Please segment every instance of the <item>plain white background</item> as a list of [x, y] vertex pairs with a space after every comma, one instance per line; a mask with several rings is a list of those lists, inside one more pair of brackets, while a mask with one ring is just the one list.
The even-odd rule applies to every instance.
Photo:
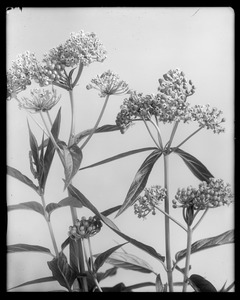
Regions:
[[[18, 54], [28, 50], [34, 52], [39, 60], [45, 52], [65, 41], [71, 32], [77, 32], [82, 29], [86, 32], [95, 32], [104, 45], [108, 53], [107, 59], [102, 63], [94, 63], [84, 69], [79, 83], [74, 92], [76, 104], [76, 133], [94, 126], [104, 100], [93, 90], [87, 91], [86, 86], [93, 77], [109, 69], [119, 74], [121, 78], [129, 83], [130, 88], [145, 93], [157, 93], [158, 79], [170, 69], [181, 68], [196, 87], [196, 93], [190, 98], [191, 104], [209, 104], [223, 110], [226, 120], [225, 124], [226, 132], [218, 135], [206, 130], [202, 130], [182, 147], [201, 161], [216, 178], [222, 178], [233, 186], [234, 178], [234, 83], [234, 11], [230, 8], [147, 8], [111, 8], [26, 8], [7, 11], [7, 68]], [[73, 183], [100, 211], [123, 203], [129, 187], [140, 165], [150, 152], [144, 152], [91, 169], [81, 171], [75, 177]], [[7, 102], [7, 163], [33, 180], [28, 161], [29, 141], [27, 126], [27, 118], [40, 144], [41, 138], [41, 131], [25, 112], [19, 110], [16, 101]], [[143, 124], [137, 123], [122, 136], [119, 132], [96, 134], [84, 149], [82, 167], [125, 151], [154, 145]], [[234, 245], [226, 245], [194, 254], [191, 258], [191, 274], [199, 274], [214, 284], [218, 290], [226, 281], [229, 285], [234, 279]], [[53, 250], [46, 223], [41, 215], [31, 211], [17, 210], [9, 213], [7, 238], [8, 244], [25, 243], [40, 245]], [[134, 238], [153, 247], [164, 256], [164, 217], [159, 212], [155, 217], [150, 216], [145, 220], [140, 220], [133, 214], [133, 208], [129, 208], [126, 212], [113, 221], [125, 233]], [[29, 280], [51, 275], [46, 262], [52, 258], [45, 254], [27, 253], [28, 254], [8, 254], [7, 266], [8, 288], [15, 286]], [[203, 238], [218, 235], [234, 227], [234, 205], [210, 210], [193, 236], [193, 241]], [[178, 187], [197, 186], [199, 182], [176, 155], [170, 155], [170, 198], [173, 199]], [[46, 187], [46, 203], [57, 202], [66, 197], [62, 182], [64, 175], [59, 158], [55, 156]], [[7, 205], [30, 201], [40, 201], [37, 195], [25, 185], [14, 179], [7, 176]], [[72, 222], [69, 208], [62, 208], [54, 211], [51, 218], [59, 249], [61, 244], [67, 237], [68, 228]], [[102, 286], [110, 286], [123, 281], [127, 285], [147, 281], [155, 282], [155, 274], [144, 274], [132, 271], [119, 270], [118, 275], [102, 282]], [[101, 233], [92, 238], [93, 252], [98, 253], [125, 241], [104, 226]], [[53, 119], [61, 105], [62, 109], [62, 121], [60, 139], [67, 140], [70, 128], [69, 98], [66, 91], [58, 90], [62, 95], [61, 101], [50, 112]], [[124, 96], [117, 97], [112, 96], [100, 125], [114, 123]], [[186, 233], [175, 224], [171, 223], [172, 256], [186, 246]], [[166, 283], [166, 275], [160, 263], [144, 252], [129, 244], [123, 249], [144, 259], [161, 275], [162, 281]], [[163, 185], [163, 162], [161, 158], [155, 165], [146, 186], [157, 184]], [[180, 125], [173, 142], [173, 146], [179, 143], [198, 127], [195, 123], [188, 125]], [[57, 283], [49, 283], [16, 289], [22, 291], [46, 291], [60, 288]], [[166, 143], [172, 126], [162, 126], [163, 138]], [[181, 211], [170, 209], [173, 216], [182, 222]], [[79, 217], [93, 215], [86, 209], [78, 210]], [[174, 274], [174, 281], [182, 280], [181, 274], [177, 270]], [[18, 96], [28, 96], [27, 90]], [[111, 266], [106, 264], [103, 270]], [[180, 266], [184, 266], [183, 260]]]

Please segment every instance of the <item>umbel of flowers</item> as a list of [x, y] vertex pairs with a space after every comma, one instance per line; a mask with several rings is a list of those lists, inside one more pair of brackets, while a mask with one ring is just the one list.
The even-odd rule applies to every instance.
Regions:
[[134, 205], [134, 212], [138, 217], [139, 218], [144, 218], [151, 212], [153, 216], [154, 215], [156, 214], [156, 206], [157, 206], [162, 202], [163, 202], [166, 196], [166, 189], [158, 185], [156, 185], [149, 188], [145, 188], [144, 191], [144, 195], [138, 197], [135, 204]]
[[100, 220], [97, 216], [92, 217], [91, 215], [88, 219], [86, 217], [82, 217], [81, 220], [79, 220], [77, 219], [74, 225], [69, 227], [69, 230], [68, 235], [71, 237], [69, 238], [75, 239], [75, 240], [80, 238], [84, 239], [91, 237], [96, 234], [101, 230], [102, 224]]
[[125, 99], [116, 119], [116, 123], [120, 128], [121, 132], [124, 133], [131, 123], [135, 120], [142, 119], [149, 120], [153, 115], [159, 122], [170, 123], [177, 121], [181, 121], [185, 123], [191, 121], [197, 121], [200, 127], [205, 127], [208, 129], [212, 129], [214, 133], [219, 133], [224, 131], [220, 124], [225, 121], [221, 116], [222, 115], [222, 111], [215, 108], [211, 108], [209, 104], [205, 105], [199, 105], [191, 106], [187, 98], [195, 93], [195, 86], [193, 85], [191, 80], [187, 80], [183, 72], [178, 69], [168, 71], [163, 77], [164, 78], [159, 79], [159, 86], [157, 94], [143, 95], [143, 93], [132, 92], [128, 99]]
[[99, 75], [98, 75], [90, 81], [92, 82], [85, 87], [89, 90], [92, 89], [100, 90], [99, 96], [101, 97], [105, 97], [108, 95], [120, 95], [128, 93], [130, 93], [130, 90], [128, 85], [125, 81], [121, 80], [120, 79], [119, 75], [115, 73], [110, 70], [109, 70]]
[[35, 113], [41, 111], [43, 112], [48, 111], [57, 104], [61, 97], [61, 95], [57, 97], [56, 90], [57, 89], [52, 88], [52, 92], [48, 90], [46, 90], [34, 89], [30, 91], [31, 98], [23, 97], [21, 99], [17, 99], [19, 102], [19, 107], [20, 109], [24, 109], [33, 113]]
[[46, 86], [50, 84], [54, 84], [69, 90], [71, 88], [71, 80], [70, 72], [66, 73], [68, 68], [72, 68], [72, 72], [78, 65], [81, 66], [79, 73], [82, 71], [83, 66], [87, 66], [94, 62], [103, 62], [106, 58], [106, 51], [101, 42], [97, 37], [95, 33], [86, 33], [82, 30], [78, 33], [71, 33], [70, 38], [66, 40], [66, 42], [52, 49], [47, 53], [44, 56], [41, 62], [37, 60], [35, 54], [29, 51], [19, 55], [16, 60], [12, 62], [12, 66], [7, 73], [7, 99], [15, 98], [17, 94], [24, 90], [34, 81], [40, 85], [40, 87]]
[[225, 184], [222, 179], [210, 178], [208, 182], [204, 181], [200, 183], [198, 189], [191, 186], [187, 187], [187, 189], [183, 188], [178, 190], [173, 201], [173, 207], [175, 208], [179, 207], [183, 207], [187, 208], [192, 206], [194, 210], [203, 210], [207, 208], [215, 208], [224, 205], [228, 205], [232, 203], [233, 199], [233, 195], [229, 184]]

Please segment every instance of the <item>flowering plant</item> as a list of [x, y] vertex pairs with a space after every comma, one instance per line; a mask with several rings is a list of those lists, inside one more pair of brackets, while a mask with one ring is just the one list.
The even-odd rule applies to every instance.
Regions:
[[[234, 242], [234, 231], [230, 230], [219, 235], [192, 242], [194, 232], [210, 209], [231, 205], [233, 201], [233, 195], [229, 184], [225, 183], [223, 179], [216, 179], [200, 161], [180, 147], [201, 130], [205, 128], [218, 134], [224, 132], [222, 111], [208, 104], [192, 106], [188, 100], [195, 92], [195, 87], [180, 69], [170, 70], [160, 78], [157, 93], [145, 95], [131, 89], [127, 83], [110, 70], [98, 75], [86, 86], [87, 90], [96, 89], [100, 97], [105, 99], [101, 112], [92, 129], [88, 129], [76, 134], [75, 129], [74, 90], [80, 79], [84, 68], [95, 62], [103, 62], [106, 58], [106, 51], [95, 33], [72, 33], [67, 41], [52, 49], [43, 57], [42, 61], [38, 61], [34, 54], [28, 51], [18, 56], [7, 73], [7, 98], [16, 100], [20, 109], [25, 110], [42, 131], [41, 142], [36, 138], [28, 123], [30, 150], [29, 155], [30, 169], [37, 184], [14, 167], [7, 166], [7, 174], [20, 181], [35, 191], [41, 202], [31, 201], [8, 206], [8, 210], [25, 209], [31, 210], [42, 215], [47, 224], [52, 243], [54, 254], [49, 249], [39, 245], [23, 244], [8, 245], [8, 253], [32, 251], [43, 252], [52, 256], [52, 260], [48, 261], [51, 276], [35, 279], [21, 284], [10, 289], [50, 281], [57, 281], [68, 292], [84, 292], [131, 291], [141, 287], [154, 286], [157, 292], [174, 292], [179, 285], [184, 293], [191, 289], [197, 292], [218, 292], [211, 283], [198, 274], [191, 274], [190, 258], [195, 252]], [[138, 153], [152, 150], [138, 170], [131, 184], [123, 203], [101, 212], [72, 183], [77, 172], [92, 168]], [[133, 150], [118, 154], [82, 168], [83, 150], [93, 135], [99, 132], [107, 132], [118, 131], [126, 135], [131, 125], [139, 121], [143, 123], [155, 146]], [[108, 216], [117, 211], [116, 217], [123, 214], [129, 207], [133, 207], [135, 216], [145, 219], [157, 215], [164, 218], [165, 226], [164, 230], [165, 254], [161, 254], [152, 247], [123, 233]], [[200, 182], [197, 188], [190, 186], [178, 189], [174, 199], [170, 199], [169, 178], [169, 159], [173, 153], [179, 156], [193, 174]], [[45, 196], [46, 183], [56, 151], [59, 158], [65, 175], [63, 186], [68, 195], [60, 201], [47, 203]], [[120, 268], [155, 274], [155, 282], [145, 282], [128, 287], [121, 283], [113, 287], [103, 287], [101, 283], [106, 277], [115, 275]], [[53, 121], [50, 111], [62, 101], [58, 89], [65, 89], [69, 95], [71, 111], [70, 133], [66, 141], [59, 139], [62, 112], [60, 107]], [[72, 222], [66, 230], [66, 238], [59, 249], [51, 221], [51, 214], [60, 207], [70, 207]], [[101, 234], [102, 226], [106, 226], [126, 241], [125, 243], [112, 247], [99, 254], [93, 252], [91, 241], [96, 234]], [[116, 95], [125, 97], [116, 118], [116, 124], [99, 126], [110, 97]], [[170, 226], [172, 221], [186, 233], [186, 248], [177, 252], [172, 261]], [[154, 258], [160, 265], [156, 273], [147, 262], [133, 254], [116, 252], [126, 244], [130, 243]], [[155, 164], [162, 157], [164, 164], [164, 174], [163, 187], [157, 184], [147, 188], [148, 178]], [[179, 125], [197, 121], [198, 128], [174, 148], [172, 144]], [[171, 133], [165, 145], [161, 130], [166, 123], [173, 124]], [[33, 81], [40, 87], [30, 91], [30, 96], [21, 96], [22, 92], [28, 89]], [[87, 218], [78, 214], [84, 206], [94, 214]], [[173, 276], [174, 271], [182, 272], [183, 276], [182, 282], [175, 282]], [[182, 210], [182, 217], [175, 218], [171, 211], [171, 203], [173, 209]], [[114, 266], [104, 272], [98, 271], [106, 262]], [[179, 268], [178, 262], [185, 258], [185, 268]], [[166, 273], [167, 281], [163, 283], [160, 269]], [[230, 291], [234, 284], [230, 284], [226, 289], [225, 284], [221, 291]], [[69, 259], [64, 253], [69, 248]], [[36, 114], [40, 115], [40, 122], [35, 118]]]

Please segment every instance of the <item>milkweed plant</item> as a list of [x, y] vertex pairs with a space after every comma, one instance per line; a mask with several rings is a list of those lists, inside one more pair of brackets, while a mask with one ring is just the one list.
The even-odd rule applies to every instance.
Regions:
[[[104, 63], [107, 53], [102, 43], [95, 34], [82, 31], [71, 34], [67, 40], [44, 55], [40, 62], [30, 50], [18, 55], [7, 72], [7, 100], [15, 101], [20, 109], [28, 113], [29, 119], [41, 128], [42, 136], [36, 137], [30, 126], [30, 121], [25, 124], [29, 134], [29, 165], [32, 175], [31, 179], [12, 166], [7, 166], [7, 174], [34, 190], [39, 197], [39, 201], [30, 201], [8, 206], [8, 211], [27, 209], [42, 215], [47, 224], [54, 251], [40, 245], [22, 244], [7, 245], [8, 254], [31, 251], [48, 253], [52, 258], [47, 262], [49, 274], [45, 277], [21, 283], [18, 287], [56, 280], [65, 292], [121, 292], [134, 291], [141, 287], [153, 286], [156, 292], [173, 292], [180, 287], [183, 292], [229, 292], [234, 286], [234, 282], [228, 286], [224, 285], [219, 291], [206, 279], [197, 274], [191, 274], [191, 257], [196, 252], [234, 242], [234, 233], [232, 229], [219, 235], [194, 241], [194, 233], [200, 226], [203, 219], [209, 210], [217, 210], [221, 206], [227, 207], [234, 201], [230, 185], [220, 178], [215, 178], [206, 167], [197, 158], [183, 150], [182, 146], [192, 137], [202, 130], [208, 130], [216, 134], [224, 133], [224, 120], [223, 111], [209, 105], [192, 105], [188, 100], [195, 92], [195, 86], [192, 81], [187, 79], [183, 71], [177, 68], [166, 72], [158, 81], [157, 94], [144, 94], [131, 89], [127, 83], [109, 69], [92, 79], [84, 89], [86, 93], [93, 93], [97, 89], [97, 96], [103, 99], [103, 107], [93, 127], [76, 133], [75, 120], [74, 90], [80, 81], [84, 68], [96, 62]], [[96, 168], [100, 165], [145, 151], [151, 151], [139, 168], [121, 205], [115, 206], [101, 212], [81, 192], [74, 184], [75, 175], [87, 168]], [[124, 152], [81, 168], [85, 147], [93, 135], [102, 132], [120, 132], [121, 144], [130, 127], [142, 121], [153, 143], [149, 147]], [[119, 229], [109, 216], [116, 212], [115, 218], [122, 214], [131, 207], [133, 216], [146, 220], [151, 217], [164, 219], [164, 233], [161, 237], [166, 252], [160, 254], [157, 249], [131, 237]], [[173, 153], [179, 156], [188, 168], [199, 181], [198, 186], [179, 187], [175, 192], [175, 197], [171, 200], [169, 188], [169, 161]], [[156, 281], [139, 283], [128, 287], [122, 282], [112, 287], [104, 287], [101, 281], [110, 276], [117, 276], [117, 270], [123, 265], [126, 270], [126, 262], [129, 270], [142, 271], [141, 266], [145, 273], [154, 273]], [[45, 188], [51, 166], [56, 156], [63, 169], [63, 190], [69, 195], [58, 202], [49, 202], [45, 197]], [[65, 238], [59, 247], [57, 243], [51, 221], [51, 214], [60, 207], [69, 207], [72, 220], [65, 232]], [[126, 242], [107, 249], [102, 253], [96, 253], [91, 245], [91, 241], [96, 234], [100, 234], [103, 226], [108, 227]], [[60, 107], [56, 115], [51, 111], [55, 106], [61, 104], [61, 89], [68, 91], [71, 115], [70, 132], [66, 140], [59, 139], [62, 111]], [[116, 117], [116, 124], [99, 126], [109, 99], [116, 96], [120, 96], [124, 99]], [[186, 236], [186, 247], [171, 257], [171, 244], [170, 227], [173, 223], [184, 231]], [[116, 251], [129, 243], [156, 259], [157, 273], [142, 259], [133, 254]], [[182, 124], [197, 123], [197, 129], [177, 145], [173, 147], [173, 141], [178, 128]], [[147, 186], [148, 178], [156, 162], [163, 158], [163, 182], [157, 182], [152, 186]], [[172, 130], [165, 144], [162, 133], [165, 124], [172, 124]], [[81, 207], [87, 208], [93, 214], [87, 218], [81, 214]], [[174, 282], [174, 272], [181, 272], [182, 282]], [[105, 271], [100, 270], [105, 263], [113, 266]], [[181, 269], [178, 264], [182, 259], [186, 265]], [[30, 89], [31, 83], [38, 84], [38, 88]], [[138, 268], [133, 269], [135, 259], [138, 263]], [[8, 288], [14, 291], [17, 286]], [[167, 278], [165, 283], [161, 278]], [[65, 254], [68, 247], [68, 255]]]

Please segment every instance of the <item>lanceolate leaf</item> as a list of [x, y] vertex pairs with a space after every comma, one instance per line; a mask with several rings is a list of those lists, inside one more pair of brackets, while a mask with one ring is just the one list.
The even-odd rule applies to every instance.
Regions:
[[199, 180], [208, 182], [210, 178], [212, 178], [214, 177], [204, 165], [197, 159], [193, 156], [186, 152], [178, 148], [174, 149], [173, 152], [177, 154], [182, 158], [184, 162], [190, 170]]
[[49, 203], [46, 207], [46, 211], [50, 214], [55, 210], [59, 208], [69, 206], [73, 207], [77, 207], [81, 208], [82, 206], [82, 204], [75, 198], [70, 196], [63, 199], [57, 203]]
[[140, 258], [134, 255], [126, 253], [120, 252], [113, 252], [105, 261], [105, 262], [113, 265], [116, 267], [126, 269], [140, 272], [145, 273], [155, 273], [152, 268], [147, 262]]
[[117, 205], [117, 206], [110, 208], [100, 213], [104, 216], [107, 216], [113, 213], [118, 210], [121, 206], [122, 205]]
[[125, 152], [114, 156], [103, 160], [98, 162], [82, 168], [79, 170], [83, 170], [85, 169], [94, 167], [110, 162], [127, 156], [142, 152], [151, 150], [155, 150], [158, 148], [154, 147], [149, 147], [145, 148], [142, 148]]
[[164, 292], [164, 285], [162, 283], [161, 277], [159, 273], [156, 277], [156, 292]]
[[95, 214], [109, 227], [116, 233], [123, 238], [132, 244], [146, 252], [150, 255], [156, 258], [162, 262], [164, 262], [165, 258], [158, 253], [157, 253], [155, 249], [132, 238], [121, 232], [113, 222], [98, 211], [94, 205], [77, 189], [72, 185], [70, 184], [68, 188], [70, 195], [74, 197], [80, 201], [82, 205], [86, 207], [92, 211]]
[[217, 292], [216, 288], [207, 280], [201, 276], [196, 274], [194, 274], [189, 277], [190, 283], [193, 288], [196, 292]]
[[80, 148], [76, 145], [74, 144], [70, 149], [65, 146], [63, 148], [63, 157], [65, 176], [65, 184], [64, 188], [65, 190], [75, 175], [78, 171], [82, 160], [82, 152]]
[[[96, 129], [95, 133], [99, 133], [115, 131], [119, 130], [119, 127], [116, 125], [104, 125]], [[76, 144], [80, 142], [83, 138], [89, 135], [92, 131], [92, 129], [89, 129], [85, 130], [81, 132], [76, 135], [75, 136], [75, 142], [73, 143], [77, 143]]]
[[6, 208], [8, 208], [8, 211], [10, 211], [18, 209], [27, 209], [35, 211], [39, 213], [44, 216], [44, 211], [43, 206], [39, 203], [35, 201], [29, 201], [31, 202], [20, 203], [16, 205], [10, 205]]
[[38, 192], [38, 187], [26, 176], [21, 173], [21, 172], [14, 168], [9, 166], [7, 166], [7, 174], [15, 178], [24, 183], [30, 187], [37, 192]]
[[36, 279], [34, 280], [28, 281], [19, 285], [16, 286], [9, 289], [7, 290], [10, 290], [21, 287], [28, 285], [35, 284], [50, 282], [55, 281], [57, 280], [52, 276], [48, 276], [50, 277], [45, 277]]
[[[53, 143], [50, 138], [47, 141], [47, 147], [44, 156], [44, 174], [41, 179], [40, 186], [44, 189], [52, 162], [54, 157], [55, 149]], [[60, 107], [56, 117], [52, 127], [51, 132], [55, 140], [57, 141], [58, 139], [60, 129], [61, 115], [61, 109]], [[42, 144], [43, 148], [45, 145], [45, 140]]]
[[73, 271], [73, 270], [69, 264], [68, 264], [66, 256], [65, 256], [62, 251], [59, 256], [59, 257], [54, 258], [52, 261], [48, 262], [47, 262], [49, 267], [52, 272], [53, 275], [57, 280], [61, 286], [65, 287], [70, 291], [73, 283], [77, 276], [77, 273]]
[[117, 267], [113, 267], [108, 269], [104, 272], [98, 272], [97, 274], [97, 278], [98, 282], [99, 282], [104, 279], [108, 277], [110, 277], [116, 275], [117, 271]]
[[[195, 253], [199, 251], [208, 249], [214, 247], [231, 243], [234, 243], [234, 230], [230, 230], [225, 232], [224, 233], [214, 237], [202, 239], [198, 241], [197, 241], [191, 245], [191, 254]], [[177, 262], [184, 258], [186, 255], [186, 249], [185, 249], [176, 253], [175, 258]]]
[[29, 124], [28, 123], [29, 135], [30, 145], [32, 157], [33, 157], [34, 163], [36, 167], [37, 176], [39, 179], [40, 175], [40, 164], [39, 159], [38, 146], [37, 141], [35, 137], [30, 128]]
[[145, 187], [147, 183], [148, 178], [154, 165], [158, 159], [159, 159], [162, 154], [162, 152], [158, 149], [152, 152], [145, 160], [137, 172], [132, 183], [122, 206], [119, 210], [116, 216], [116, 217], [120, 215], [122, 213], [130, 206], [134, 204], [136, 200], [139, 195], [143, 190]]
[[96, 271], [101, 267], [111, 254], [119, 248], [126, 244], [127, 243], [124, 243], [113, 247], [98, 255], [97, 256], [97, 257], [94, 263], [95, 271]]
[[52, 256], [53, 256], [49, 249], [41, 246], [36, 245], [22, 244], [13, 244], [15, 245], [11, 245], [7, 246], [7, 249], [8, 253], [25, 252], [39, 252], [49, 254]]

